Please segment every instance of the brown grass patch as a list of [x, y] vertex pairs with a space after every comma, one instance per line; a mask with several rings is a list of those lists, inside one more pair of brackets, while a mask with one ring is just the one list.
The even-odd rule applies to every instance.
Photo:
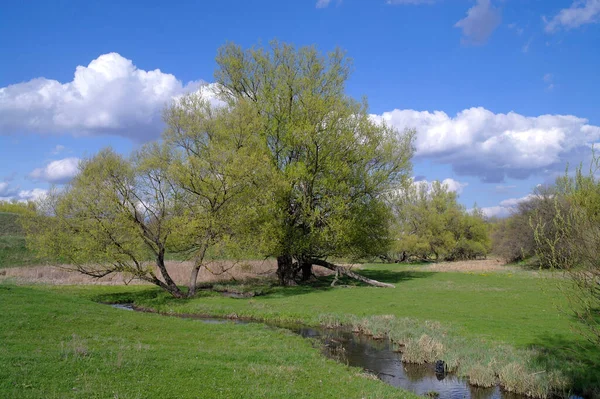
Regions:
[[[62, 285], [113, 285], [130, 284], [143, 285], [148, 283], [140, 280], [136, 280], [122, 273], [115, 273], [99, 279], [81, 274], [68, 265], [44, 265], [39, 266], [7, 268], [2, 270], [0, 281], [9, 279], [23, 284], [34, 283]], [[264, 260], [224, 261], [214, 261], [209, 263], [201, 269], [198, 278], [198, 283], [206, 283], [237, 280], [245, 280], [259, 277], [276, 279], [276, 260], [272, 259]], [[181, 262], [175, 261], [167, 261], [166, 265], [170, 275], [177, 284], [184, 285], [188, 284], [192, 266], [192, 262], [186, 261]], [[324, 276], [332, 274], [330, 270], [319, 267], [314, 267], [314, 273], [318, 276]], [[357, 268], [356, 265], [343, 265], [347, 267]]]
[[506, 262], [497, 258], [488, 258], [490, 259], [447, 262], [441, 262], [418, 268], [422, 271], [447, 272], [479, 272], [477, 273], [486, 272], [509, 271], [515, 271], [516, 269], [510, 266], [506, 266]]

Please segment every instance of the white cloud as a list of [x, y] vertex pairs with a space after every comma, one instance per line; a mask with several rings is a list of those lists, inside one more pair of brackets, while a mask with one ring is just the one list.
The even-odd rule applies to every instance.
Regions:
[[[449, 190], [447, 191], [458, 193], [456, 194], [461, 194], [463, 190], [469, 183], [463, 183], [458, 181], [451, 178], [447, 178], [440, 182], [444, 186]], [[413, 184], [418, 185], [425, 185], [430, 192], [432, 185], [433, 181], [431, 182], [425, 179], [415, 180]]]
[[50, 162], [43, 168], [38, 168], [32, 171], [29, 176], [34, 179], [39, 180], [47, 181], [47, 182], [60, 184], [65, 183], [72, 179], [78, 172], [78, 166], [81, 159], [72, 157]]
[[463, 35], [463, 43], [473, 44], [477, 45], [484, 44], [492, 33], [499, 25], [501, 21], [501, 15], [500, 10], [492, 6], [491, 0], [477, 0], [477, 3], [467, 11], [467, 16], [455, 24], [455, 27], [462, 29]]
[[442, 185], [445, 185], [448, 189], [448, 190], [452, 192], [456, 192], [458, 194], [462, 193], [463, 190], [467, 185], [468, 187], [468, 183], [463, 183], [458, 181], [451, 178], [447, 178], [442, 181]]
[[506, 176], [523, 180], [532, 174], [555, 167], [564, 167], [565, 159], [576, 154], [589, 154], [589, 144], [600, 140], [600, 127], [588, 124], [586, 119], [570, 115], [543, 115], [535, 117], [528, 117], [512, 112], [505, 114], [496, 114], [484, 108], [480, 107], [463, 110], [453, 117], [441, 111], [396, 110], [373, 116], [374, 120], [384, 121], [401, 131], [408, 127], [417, 129], [416, 148], [416, 157], [431, 158], [441, 163], [451, 164], [456, 173], [463, 175], [477, 176], [488, 182], [502, 182]]
[[545, 30], [548, 34], [554, 32], [560, 28], [570, 29], [577, 28], [585, 24], [596, 23], [600, 21], [600, 0], [575, 0], [570, 7], [560, 10], [557, 15], [556, 15], [549, 20], [543, 18], [546, 23]]
[[11, 197], [17, 193], [18, 189], [18, 188], [13, 187], [6, 181], [2, 181], [4, 182], [0, 182], [0, 197], [4, 198], [5, 197]]
[[48, 192], [48, 190], [37, 188], [30, 190], [20, 190], [12, 188], [8, 191], [2, 191], [2, 183], [0, 183], [0, 201], [15, 201], [15, 200], [20, 202], [33, 201], [43, 198]]
[[496, 206], [480, 208], [487, 217], [505, 217], [510, 216], [513, 211], [515, 210], [519, 203], [530, 200], [536, 197], [534, 194], [529, 194], [525, 196], [520, 198], [510, 198], [502, 201]]
[[35, 201], [41, 199], [47, 195], [48, 191], [48, 190], [37, 188], [30, 190], [24, 190], [20, 191], [18, 195], [18, 199], [21, 201], [30, 201], [28, 200]]
[[185, 85], [173, 75], [162, 72], [158, 69], [150, 71], [139, 69], [129, 60], [116, 53], [100, 55], [87, 66], [78, 66], [75, 71], [73, 81], [64, 84], [54, 80], [41, 78], [0, 88], [0, 134], [27, 132], [48, 133], [67, 133], [75, 135], [114, 134], [144, 141], [156, 138], [162, 129], [161, 113], [163, 108], [175, 97], [200, 88], [201, 82], [191, 82]]

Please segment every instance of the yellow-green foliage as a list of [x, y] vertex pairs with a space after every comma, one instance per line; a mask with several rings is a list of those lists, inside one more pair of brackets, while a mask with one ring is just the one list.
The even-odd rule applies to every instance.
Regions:
[[395, 193], [392, 198], [396, 217], [396, 222], [394, 227], [395, 241], [393, 247], [394, 257], [398, 259], [407, 260], [411, 258], [424, 259], [432, 258], [436, 260], [443, 259], [449, 260], [472, 259], [478, 256], [484, 256], [489, 252], [491, 244], [484, 216], [477, 208], [470, 212], [457, 203], [457, 195], [437, 180], [430, 184], [418, 182], [413, 183]]

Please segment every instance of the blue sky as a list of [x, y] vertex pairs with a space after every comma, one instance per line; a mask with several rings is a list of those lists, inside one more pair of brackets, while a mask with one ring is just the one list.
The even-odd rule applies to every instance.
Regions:
[[354, 73], [347, 84], [348, 95], [368, 97], [373, 117], [402, 129], [414, 126], [418, 133], [414, 172], [417, 180], [445, 180], [451, 188], [460, 191], [460, 199], [468, 208], [475, 202], [490, 214], [504, 215], [537, 184], [550, 182], [569, 164], [584, 162], [590, 157], [589, 145], [600, 140], [600, 0], [313, 0], [279, 1], [162, 2], [145, 0], [122, 2], [36, 1], [4, 3], [0, 15], [0, 198], [29, 199], [40, 195], [53, 184], [64, 184], [75, 174], [78, 160], [109, 144], [124, 154], [161, 134], [160, 111], [173, 96], [198, 89], [200, 82], [212, 83], [217, 49], [229, 40], [246, 47], [276, 39], [300, 45], [316, 45], [322, 52], [341, 46], [354, 61]]

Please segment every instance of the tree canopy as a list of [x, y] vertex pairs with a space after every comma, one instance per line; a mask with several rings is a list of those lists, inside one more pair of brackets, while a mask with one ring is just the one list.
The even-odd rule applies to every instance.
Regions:
[[438, 181], [434, 181], [430, 184], [423, 182], [415, 182], [399, 190], [392, 195], [392, 202], [395, 210], [394, 241], [391, 258], [401, 261], [416, 260], [457, 260], [474, 259], [478, 256], [484, 256], [489, 252], [490, 244], [487, 226], [483, 214], [475, 207], [470, 213], [457, 202], [457, 194]]
[[223, 46], [217, 57], [218, 68], [216, 76], [222, 98], [229, 104], [250, 103], [255, 109], [260, 136], [270, 168], [271, 181], [265, 188], [272, 199], [265, 209], [272, 217], [259, 227], [263, 254], [277, 257], [279, 279], [282, 284], [292, 284], [300, 271], [304, 280], [310, 278], [314, 262], [334, 256], [359, 257], [377, 254], [389, 245], [389, 208], [385, 202], [385, 194], [408, 179], [411, 168], [413, 131], [399, 132], [387, 125], [374, 122], [369, 115], [366, 102], [358, 102], [345, 94], [345, 84], [349, 76], [351, 63], [339, 49], [323, 57], [313, 47], [303, 47], [297, 50], [293, 46], [272, 42], [270, 49], [256, 48], [245, 50], [234, 44]]
[[[345, 94], [345, 83], [350, 73], [350, 62], [339, 49], [324, 57], [312, 47], [299, 48], [275, 42], [268, 48], [243, 49], [233, 44], [225, 45], [218, 53], [216, 74], [219, 103], [215, 105], [198, 93], [183, 96], [168, 106], [163, 114], [166, 127], [161, 141], [147, 144], [128, 158], [107, 149], [81, 163], [80, 172], [63, 190], [51, 192], [30, 228], [33, 245], [56, 258], [68, 259], [81, 272], [98, 277], [118, 272], [156, 284], [177, 297], [195, 295], [198, 273], [212, 253], [221, 252], [230, 257], [249, 251], [278, 259], [278, 278], [283, 285], [294, 284], [299, 277], [310, 279], [313, 265], [318, 264], [380, 286], [386, 286], [337, 267], [327, 260], [332, 257], [357, 258], [379, 254], [389, 246], [390, 209], [386, 194], [408, 181], [413, 151], [413, 131], [400, 132], [371, 118], [366, 102], [358, 102]], [[173, 281], [165, 264], [166, 252], [181, 252], [193, 261], [187, 293]]]

